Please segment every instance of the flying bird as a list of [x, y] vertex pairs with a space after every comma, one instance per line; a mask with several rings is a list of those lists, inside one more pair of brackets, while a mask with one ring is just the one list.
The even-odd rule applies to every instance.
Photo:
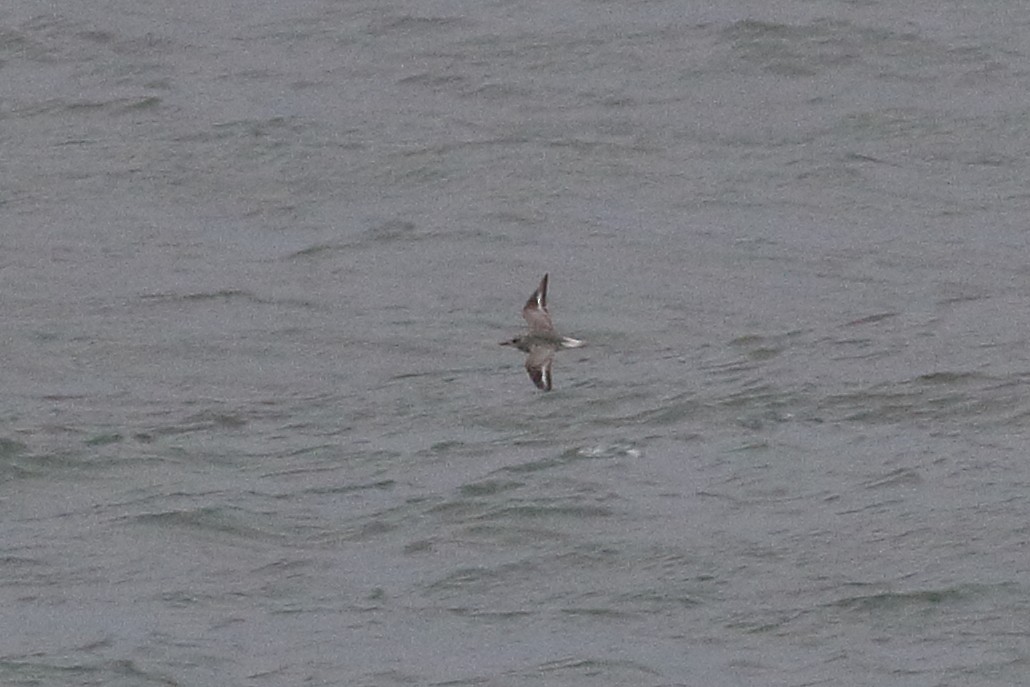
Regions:
[[501, 343], [501, 345], [510, 345], [528, 354], [525, 365], [527, 371], [534, 384], [541, 390], [548, 391], [552, 390], [552, 367], [554, 355], [557, 350], [565, 348], [575, 348], [584, 346], [585, 342], [574, 338], [558, 335], [555, 330], [546, 303], [549, 274], [545, 274], [536, 289], [523, 308], [522, 315], [530, 327], [527, 333]]

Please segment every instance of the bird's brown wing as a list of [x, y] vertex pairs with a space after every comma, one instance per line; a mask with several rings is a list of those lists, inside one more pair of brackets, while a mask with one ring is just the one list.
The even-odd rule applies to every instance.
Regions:
[[552, 388], [552, 368], [554, 353], [554, 349], [546, 346], [537, 346], [532, 348], [526, 360], [525, 367], [530, 377], [536, 386], [541, 390], [550, 391]]
[[529, 326], [531, 333], [554, 333], [553, 325], [546, 305], [548, 274], [545, 274], [536, 290], [529, 299], [523, 309], [522, 313]]

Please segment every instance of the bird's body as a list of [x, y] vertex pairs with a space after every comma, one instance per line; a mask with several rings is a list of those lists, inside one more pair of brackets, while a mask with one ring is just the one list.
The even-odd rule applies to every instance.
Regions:
[[548, 279], [549, 274], [545, 274], [540, 283], [523, 308], [522, 313], [529, 326], [529, 332], [502, 343], [500, 345], [510, 345], [528, 354], [525, 365], [530, 378], [539, 389], [547, 391], [552, 390], [552, 377], [551, 372], [554, 354], [558, 350], [564, 348], [576, 348], [585, 345], [583, 341], [557, 334], [553, 326], [546, 304]]

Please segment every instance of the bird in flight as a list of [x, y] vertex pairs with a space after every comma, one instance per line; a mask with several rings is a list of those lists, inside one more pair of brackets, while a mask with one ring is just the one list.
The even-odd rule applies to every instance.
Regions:
[[507, 341], [501, 342], [501, 345], [510, 345], [528, 354], [525, 365], [527, 371], [534, 384], [541, 390], [548, 391], [552, 390], [552, 367], [554, 355], [557, 350], [565, 348], [577, 348], [585, 345], [584, 341], [556, 334], [546, 303], [549, 274], [545, 274], [536, 289], [523, 308], [522, 313], [529, 326], [528, 332]]

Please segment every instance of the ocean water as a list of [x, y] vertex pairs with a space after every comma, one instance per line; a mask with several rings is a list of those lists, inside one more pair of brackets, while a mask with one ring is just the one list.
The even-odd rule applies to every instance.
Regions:
[[[332, 685], [936, 686], [1025, 685], [1030, 674], [1030, 315], [1029, 8], [1018, 2], [546, 2], [388, 1], [38, 3], [14, 0], [0, 8], [0, 390], [0, 684], [5, 686]], [[519, 309], [546, 271], [555, 325], [590, 345], [557, 354], [552, 393], [535, 390], [520, 355], [496, 344], [523, 329]]]

